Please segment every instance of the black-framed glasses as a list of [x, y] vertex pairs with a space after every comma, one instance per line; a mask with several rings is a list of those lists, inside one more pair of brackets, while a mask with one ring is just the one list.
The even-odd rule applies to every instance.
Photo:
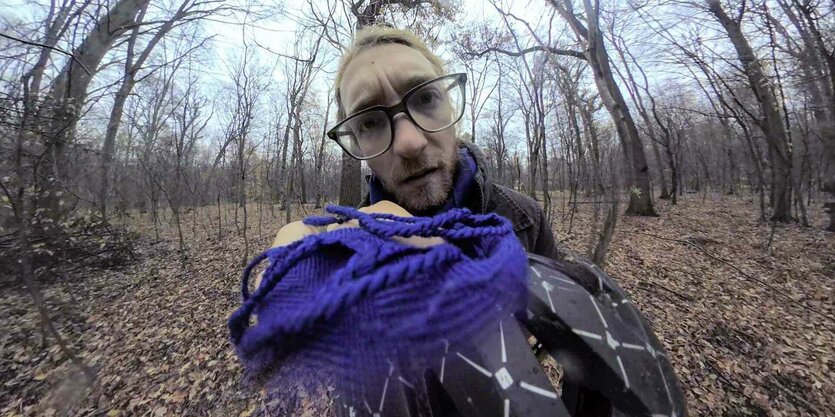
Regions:
[[425, 132], [434, 133], [448, 128], [460, 120], [463, 114], [465, 99], [465, 86], [467, 78], [465, 73], [457, 73], [444, 76], [421, 83], [407, 92], [399, 103], [392, 106], [378, 105], [364, 109], [342, 120], [327, 132], [327, 136], [338, 143], [349, 155], [360, 160], [367, 160], [383, 154], [390, 148], [394, 137], [394, 116], [402, 112], [417, 126]]

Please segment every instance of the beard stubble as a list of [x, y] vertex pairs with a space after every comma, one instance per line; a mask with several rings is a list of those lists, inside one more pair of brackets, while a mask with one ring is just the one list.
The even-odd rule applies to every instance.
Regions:
[[[387, 192], [394, 197], [397, 203], [413, 214], [419, 213], [435, 207], [443, 205], [446, 201], [452, 188], [457, 164], [457, 151], [453, 151], [450, 158], [445, 159], [428, 157], [425, 153], [418, 158], [410, 160], [403, 160], [392, 184], [387, 181], [381, 181]], [[416, 188], [401, 186], [404, 180], [427, 169], [437, 167], [438, 171], [430, 181]]]

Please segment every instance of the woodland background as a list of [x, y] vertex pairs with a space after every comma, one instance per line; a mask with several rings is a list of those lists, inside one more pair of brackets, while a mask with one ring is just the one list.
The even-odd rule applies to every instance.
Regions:
[[44, 0], [0, 5], [0, 324], [0, 412], [5, 415], [249, 415], [274, 408], [240, 385], [240, 370], [227, 340], [225, 320], [239, 301], [238, 279], [242, 264], [267, 246], [278, 227], [334, 203], [354, 205], [361, 199], [366, 168], [346, 157], [322, 133], [336, 121], [331, 86], [339, 56], [356, 30], [372, 23], [386, 23], [416, 31], [447, 61], [449, 71], [468, 73], [467, 106], [458, 134], [484, 149], [496, 181], [538, 199], [553, 223], [558, 242], [598, 262], [635, 298], [670, 353], [694, 415], [830, 415], [835, 413], [835, 307], [832, 300], [835, 253], [835, 5], [832, 0], [632, 0], [626, 1], [328, 0], [293, 3], [204, 0]]

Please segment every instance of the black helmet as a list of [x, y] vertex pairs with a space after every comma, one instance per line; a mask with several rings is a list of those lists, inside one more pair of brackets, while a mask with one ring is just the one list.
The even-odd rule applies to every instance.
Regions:
[[[646, 321], [631, 301], [606, 274], [592, 264], [576, 258], [569, 261], [556, 261], [529, 253], [529, 296], [527, 309], [500, 321], [493, 329], [487, 329], [466, 348], [440, 353], [436, 365], [424, 370], [420, 379], [413, 370], [403, 372], [392, 364], [387, 375], [369, 383], [361, 398], [355, 394], [349, 398], [336, 392], [333, 406], [337, 416], [434, 416], [488, 417], [526, 416], [687, 416], [686, 402], [665, 352]], [[563, 370], [560, 387], [551, 382], [540, 360], [551, 356]]]

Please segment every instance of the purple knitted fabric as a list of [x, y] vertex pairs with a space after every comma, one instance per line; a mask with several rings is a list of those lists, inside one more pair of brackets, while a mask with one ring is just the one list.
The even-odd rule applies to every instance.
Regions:
[[[523, 308], [526, 302], [527, 259], [509, 221], [495, 214], [474, 215], [465, 209], [454, 209], [433, 217], [402, 218], [390, 215], [361, 213], [351, 208], [330, 206], [326, 210], [337, 216], [307, 218], [306, 223], [318, 226], [357, 218], [361, 227], [341, 229], [309, 236], [288, 246], [269, 249], [254, 259], [245, 271], [242, 284], [243, 304], [229, 319], [230, 334], [237, 353], [250, 375], [264, 377], [271, 381], [292, 379], [304, 375], [317, 375], [314, 379], [334, 379], [345, 385], [361, 386], [368, 379], [385, 374], [392, 365], [407, 363], [412, 367], [440, 351], [464, 344], [480, 330]], [[426, 248], [417, 248], [392, 241], [391, 236], [437, 236], [446, 239], [446, 243]], [[270, 261], [259, 287], [251, 295], [248, 290], [248, 279], [253, 267], [265, 259]], [[257, 316], [257, 324], [251, 324], [253, 314]]]

